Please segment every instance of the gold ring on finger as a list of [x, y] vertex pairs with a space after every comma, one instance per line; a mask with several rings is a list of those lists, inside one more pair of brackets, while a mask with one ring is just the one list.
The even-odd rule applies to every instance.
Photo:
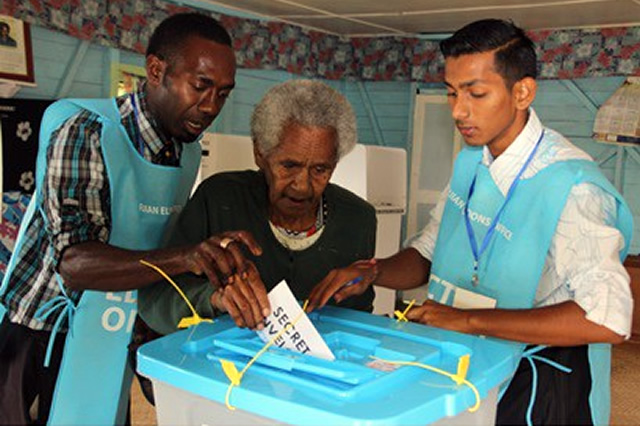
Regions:
[[226, 249], [231, 242], [235, 241], [234, 239], [229, 237], [225, 237], [219, 242], [219, 246], [223, 249]]

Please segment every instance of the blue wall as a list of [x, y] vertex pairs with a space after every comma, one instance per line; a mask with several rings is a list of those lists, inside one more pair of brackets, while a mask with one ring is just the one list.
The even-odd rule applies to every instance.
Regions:
[[[143, 67], [144, 58], [140, 55], [115, 50], [96, 45], [88, 45], [67, 35], [32, 26], [32, 35], [37, 88], [22, 88], [16, 96], [20, 98], [95, 97], [105, 97], [109, 95], [110, 70], [112, 61]], [[413, 100], [417, 85], [403, 82], [370, 82], [332, 81], [328, 83], [345, 94], [353, 106], [357, 117], [359, 136], [362, 143], [406, 148], [410, 154]], [[580, 147], [595, 157], [611, 147], [592, 141], [591, 132], [596, 108], [606, 100], [624, 80], [620, 77], [609, 77], [563, 81], [540, 81], [538, 96], [534, 105], [543, 122], [548, 126], [563, 133]], [[298, 76], [280, 71], [244, 70], [238, 70], [236, 86], [222, 113], [211, 130], [224, 133], [248, 135], [250, 118], [253, 107], [272, 85]], [[635, 215], [636, 223], [640, 223], [640, 165], [627, 157], [624, 162], [623, 192]], [[601, 166], [606, 174], [613, 181], [616, 160], [611, 160]], [[640, 253], [640, 231], [636, 230], [631, 253]], [[77, 71], [72, 79], [66, 77]]]
[[[564, 81], [544, 81], [540, 83], [539, 91], [534, 106], [544, 124], [562, 133], [576, 145], [597, 159], [601, 155], [616, 149], [615, 145], [598, 142], [591, 138], [596, 109], [610, 97], [613, 93], [624, 81], [624, 77], [607, 77], [605, 78], [593, 78]], [[631, 247], [631, 254], [640, 254], [640, 195], [640, 164], [625, 154], [622, 169], [621, 190], [633, 213], [636, 225]], [[610, 181], [614, 183], [616, 156], [601, 164], [601, 169]]]

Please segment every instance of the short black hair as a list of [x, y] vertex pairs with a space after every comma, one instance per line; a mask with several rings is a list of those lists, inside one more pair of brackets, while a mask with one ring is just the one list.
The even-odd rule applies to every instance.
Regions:
[[154, 55], [161, 59], [171, 63], [175, 55], [184, 47], [184, 43], [191, 37], [196, 36], [231, 47], [232, 43], [230, 35], [220, 23], [212, 17], [199, 13], [179, 13], [171, 16], [162, 21], [154, 31], [149, 41], [145, 56]]
[[10, 28], [9, 24], [3, 21], [0, 21], [0, 28], [5, 28], [5, 26], [7, 30], [10, 30]]
[[526, 77], [537, 78], [537, 62], [534, 43], [523, 30], [511, 22], [497, 19], [486, 19], [473, 22], [456, 31], [453, 35], [440, 43], [440, 49], [446, 59], [450, 57], [456, 58], [463, 55], [486, 52], [495, 50], [495, 69], [504, 79], [510, 88], [514, 83]]

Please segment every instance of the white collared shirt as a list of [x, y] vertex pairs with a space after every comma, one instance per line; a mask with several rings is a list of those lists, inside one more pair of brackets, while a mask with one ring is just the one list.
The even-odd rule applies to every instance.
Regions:
[[[633, 304], [630, 289], [630, 278], [618, 256], [624, 245], [623, 235], [614, 227], [616, 219], [616, 203], [614, 197], [592, 183], [582, 183], [572, 188], [561, 216], [547, 256], [533, 306], [542, 307], [572, 300], [584, 310], [588, 319], [628, 338], [631, 331]], [[483, 148], [483, 164], [487, 166], [493, 179], [504, 195], [531, 152], [542, 132], [543, 127], [534, 110], [530, 108], [530, 115], [526, 126], [514, 141], [496, 160], [487, 147]], [[523, 174], [524, 179], [529, 178], [547, 166], [557, 161], [571, 159], [592, 159], [553, 130], [544, 128], [546, 136], [548, 131], [555, 136], [555, 144], [541, 143], [538, 152]], [[431, 212], [431, 220], [418, 235], [408, 240], [405, 245], [417, 249], [427, 260], [432, 258], [449, 188], [448, 184], [441, 195], [437, 205]]]

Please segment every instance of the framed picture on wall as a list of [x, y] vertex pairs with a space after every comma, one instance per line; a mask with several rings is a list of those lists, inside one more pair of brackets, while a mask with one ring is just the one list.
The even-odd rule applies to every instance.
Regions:
[[131, 93], [137, 90], [138, 86], [146, 77], [146, 72], [144, 67], [143, 67], [118, 63], [112, 65], [111, 74], [111, 81], [110, 96], [119, 96], [127, 93]]
[[12, 82], [20, 84], [35, 85], [32, 48], [30, 35], [29, 24], [7, 15], [0, 15], [0, 80]]

